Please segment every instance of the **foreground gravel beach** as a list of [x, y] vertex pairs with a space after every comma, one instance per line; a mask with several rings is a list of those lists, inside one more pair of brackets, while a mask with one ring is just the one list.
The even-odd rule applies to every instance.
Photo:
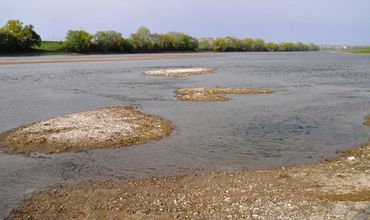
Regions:
[[[45, 192], [38, 193], [25, 200], [22, 206], [12, 212], [9, 219], [169, 219], [177, 218], [182, 219], [368, 219], [370, 215], [370, 144], [366, 144], [351, 151], [341, 153], [339, 157], [316, 164], [311, 164], [273, 170], [253, 171], [243, 171], [231, 173], [211, 173], [207, 174], [152, 178], [139, 180], [125, 181], [86, 182], [75, 186], [58, 187]], [[370, 125], [369, 116], [364, 123]]]

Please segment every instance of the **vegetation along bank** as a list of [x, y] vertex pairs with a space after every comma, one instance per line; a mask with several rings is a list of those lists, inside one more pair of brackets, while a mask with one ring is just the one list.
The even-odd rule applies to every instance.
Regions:
[[24, 25], [20, 20], [9, 20], [0, 30], [0, 54], [37, 53], [47, 54], [58, 53], [143, 53], [166, 52], [185, 52], [205, 51], [228, 52], [259, 51], [316, 51], [320, 49], [317, 45], [311, 44], [284, 42], [280, 43], [266, 42], [259, 38], [255, 39], [249, 38], [241, 39], [231, 36], [216, 38], [202, 38], [198, 39], [190, 35], [178, 32], [171, 32], [163, 34], [153, 33], [146, 27], [140, 27], [136, 32], [131, 34], [125, 39], [121, 33], [111, 30], [103, 31], [99, 31], [95, 34], [91, 34], [84, 30], [69, 30], [66, 35], [65, 41], [42, 41], [41, 37], [34, 29], [34, 25]]

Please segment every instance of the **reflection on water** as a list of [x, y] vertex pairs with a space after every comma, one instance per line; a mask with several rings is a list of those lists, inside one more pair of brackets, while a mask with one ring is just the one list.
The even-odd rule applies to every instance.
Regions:
[[[362, 123], [363, 118], [370, 110], [370, 55], [352, 55], [308, 52], [306, 53], [243, 53], [207, 54], [210, 58], [173, 60], [159, 60], [15, 65], [0, 66], [0, 132], [23, 125], [61, 115], [109, 106], [124, 105], [132, 105], [141, 111], [162, 116], [171, 121], [175, 129], [171, 136], [160, 141], [127, 148], [93, 150], [88, 152], [47, 155], [36, 154], [29, 157], [0, 154], [0, 217], [4, 217], [26, 194], [57, 184], [75, 183], [82, 180], [113, 178], [123, 179], [217, 170], [226, 170], [263, 168], [318, 161], [325, 157], [334, 156], [336, 152], [367, 141], [369, 131]], [[182, 87], [205, 87], [218, 86], [274, 89], [277, 93], [265, 95], [230, 95], [231, 101], [206, 103], [192, 102], [179, 102], [174, 97], [174, 89]], [[166, 78], [145, 76], [143, 72], [151, 69], [187, 67], [191, 66], [212, 67], [218, 68], [218, 72], [214, 74], [184, 78]]]

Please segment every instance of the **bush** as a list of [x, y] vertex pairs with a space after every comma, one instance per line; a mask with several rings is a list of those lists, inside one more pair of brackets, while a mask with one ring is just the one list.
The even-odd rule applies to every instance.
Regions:
[[216, 41], [212, 38], [201, 38], [199, 41], [198, 45], [198, 49], [204, 51], [208, 51], [213, 50], [215, 42]]
[[198, 40], [195, 38], [183, 33], [175, 32], [171, 32], [167, 34], [172, 40], [176, 51], [194, 51], [198, 49]]
[[269, 43], [268, 42], [265, 46], [265, 49], [270, 52], [280, 51], [279, 50], [279, 46], [276, 44], [272, 42]]
[[9, 52], [26, 51], [30, 50], [32, 46], [41, 46], [41, 39], [39, 35], [33, 30], [35, 28], [31, 25], [23, 25], [23, 23], [18, 20], [9, 20], [0, 30], [0, 51], [5, 52]]
[[254, 47], [254, 40], [250, 38], [247, 38], [243, 40], [242, 43], [242, 50], [245, 51], [253, 51]]
[[264, 40], [263, 40], [259, 38], [258, 38], [254, 40], [253, 50], [256, 51], [266, 51], [265, 44]]
[[119, 52], [125, 51], [124, 50], [124, 46], [123, 48], [124, 42], [124, 38], [123, 40], [122, 34], [114, 31], [98, 31], [94, 36], [94, 37], [93, 41], [97, 50], [108, 52], [106, 51]]
[[92, 49], [93, 44], [92, 42], [93, 36], [91, 35], [87, 32], [83, 30], [69, 30], [67, 33], [66, 39], [65, 44], [66, 42], [66, 48], [68, 51], [77, 52], [86, 52]]
[[137, 52], [150, 52], [153, 50], [154, 46], [153, 39], [151, 33], [149, 29], [143, 26], [139, 28], [136, 33], [131, 34], [130, 38], [131, 44], [132, 42], [135, 46]]

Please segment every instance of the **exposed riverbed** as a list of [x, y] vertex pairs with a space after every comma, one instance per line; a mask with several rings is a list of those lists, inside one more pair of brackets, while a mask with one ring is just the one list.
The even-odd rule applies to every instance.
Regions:
[[[368, 129], [362, 123], [370, 108], [370, 55], [353, 55], [310, 52], [304, 53], [239, 53], [207, 54], [197, 59], [192, 58], [147, 60], [124, 60], [112, 62], [93, 61], [86, 63], [54, 63], [11, 65], [0, 66], [0, 132], [31, 123], [59, 116], [108, 106], [133, 105], [140, 111], [160, 116], [172, 122], [175, 131], [169, 137], [159, 141], [127, 148], [93, 150], [86, 152], [51, 155], [36, 154], [29, 157], [0, 153], [0, 217], [4, 217], [28, 194], [56, 184], [67, 184], [89, 179], [105, 179], [110, 178], [125, 179], [198, 172], [264, 168], [319, 161], [327, 157], [334, 156], [337, 151], [348, 149], [368, 140]], [[229, 102], [178, 102], [175, 97], [175, 89], [181, 88], [218, 86], [236, 88], [266, 88], [276, 92], [268, 95], [229, 95]], [[166, 78], [145, 76], [145, 70], [195, 67], [217, 67], [217, 72], [213, 74], [181, 78]], [[55, 56], [32, 58], [37, 59], [66, 59], [71, 57]], [[118, 55], [110, 57], [124, 57], [129, 55]], [[0, 61], [11, 59], [0, 57]], [[19, 57], [11, 60], [27, 58]]]

